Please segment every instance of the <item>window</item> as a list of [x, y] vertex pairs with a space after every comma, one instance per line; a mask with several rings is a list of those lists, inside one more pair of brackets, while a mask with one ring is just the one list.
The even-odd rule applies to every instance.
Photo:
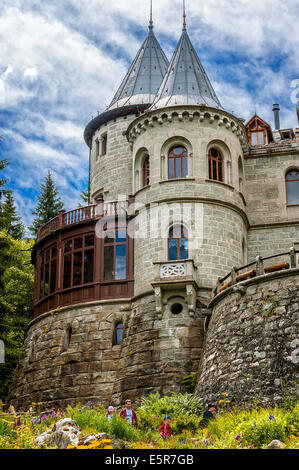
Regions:
[[118, 280], [126, 279], [127, 275], [127, 235], [126, 228], [120, 228], [113, 232], [108, 230], [104, 240], [104, 281]]
[[84, 284], [92, 283], [94, 274], [94, 235], [89, 235], [82, 237], [77, 237], [64, 242], [64, 266], [63, 287], [64, 289]]
[[55, 292], [56, 288], [57, 272], [57, 247], [53, 246], [44, 251], [41, 255], [40, 278], [40, 299], [41, 299]]
[[168, 257], [170, 261], [182, 260], [188, 259], [188, 231], [183, 225], [178, 225], [171, 228], [169, 232], [168, 245]]
[[241, 157], [239, 157], [238, 165], [239, 175], [239, 191], [242, 193], [244, 189], [244, 183], [243, 185], [244, 176], [243, 165]]
[[221, 153], [218, 149], [212, 148], [209, 152], [209, 179], [221, 182], [223, 182], [223, 157]]
[[96, 160], [98, 159], [100, 151], [100, 146], [99, 141], [100, 140], [96, 139], [95, 144], [95, 148]]
[[299, 204], [299, 170], [290, 170], [286, 175], [286, 183], [287, 199], [287, 203], [290, 205]]
[[169, 179], [187, 178], [188, 172], [188, 155], [187, 151], [185, 147], [178, 146], [171, 149], [169, 153], [168, 160], [168, 175]]
[[248, 127], [248, 131], [250, 143], [253, 146], [259, 145], [263, 145], [268, 143], [267, 136], [267, 127], [270, 127], [269, 126], [256, 116], [249, 124]]
[[123, 336], [123, 324], [124, 323], [120, 322], [115, 325], [114, 336], [114, 345], [121, 345]]
[[150, 171], [149, 160], [149, 156], [147, 155], [144, 159], [142, 169], [142, 187], [149, 185], [150, 181]]
[[63, 345], [63, 352], [66, 352], [68, 349], [71, 341], [72, 333], [72, 326], [68, 326], [65, 333]]
[[107, 151], [107, 134], [106, 134], [102, 136], [102, 139], [101, 144], [102, 142], [101, 154], [102, 156], [106, 155]]

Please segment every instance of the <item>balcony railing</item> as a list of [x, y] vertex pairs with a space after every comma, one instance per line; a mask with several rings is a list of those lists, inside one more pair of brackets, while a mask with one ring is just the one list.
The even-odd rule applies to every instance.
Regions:
[[[242, 267], [238, 268], [233, 267], [230, 273], [223, 278], [218, 278], [217, 286], [214, 292], [214, 296], [241, 282], [263, 275], [286, 270], [298, 268], [297, 255], [299, 251], [293, 246], [290, 251], [265, 257], [258, 256], [255, 261]], [[281, 258], [278, 262], [274, 263], [277, 258]]]
[[60, 211], [58, 216], [52, 219], [44, 225], [39, 228], [38, 233], [37, 242], [59, 229], [87, 221], [113, 216], [124, 216], [133, 210], [129, 210], [129, 203], [134, 201], [117, 201], [105, 202], [101, 201], [97, 204], [90, 205], [85, 207], [81, 207], [67, 212], [65, 211]]

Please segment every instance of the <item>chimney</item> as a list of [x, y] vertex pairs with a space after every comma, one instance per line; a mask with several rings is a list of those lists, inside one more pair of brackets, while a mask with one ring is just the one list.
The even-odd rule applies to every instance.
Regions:
[[275, 130], [280, 130], [280, 109], [279, 104], [273, 104], [274, 119], [275, 125]]

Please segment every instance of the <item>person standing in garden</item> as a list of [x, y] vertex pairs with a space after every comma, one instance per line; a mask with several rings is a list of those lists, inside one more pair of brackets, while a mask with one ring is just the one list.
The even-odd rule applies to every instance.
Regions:
[[126, 400], [125, 407], [120, 413], [119, 416], [124, 419], [126, 419], [128, 423], [135, 426], [137, 430], [138, 426], [138, 422], [137, 417], [135, 412], [132, 408], [132, 405], [131, 400]]
[[114, 406], [109, 406], [108, 409], [106, 416], [109, 419], [107, 420], [111, 420], [115, 418], [115, 411], [113, 407]]
[[165, 415], [163, 424], [159, 427], [159, 432], [162, 439], [166, 441], [168, 437], [169, 438], [172, 438], [173, 436], [171, 432], [170, 424], [172, 419], [170, 416], [166, 416]]

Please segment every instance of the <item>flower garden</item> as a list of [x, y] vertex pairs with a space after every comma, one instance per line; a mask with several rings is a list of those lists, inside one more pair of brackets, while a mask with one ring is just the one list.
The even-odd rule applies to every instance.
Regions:
[[[106, 416], [107, 410], [102, 406], [97, 406], [91, 401], [84, 405], [80, 404], [74, 407], [69, 407], [63, 411], [55, 410], [43, 411], [43, 403], [34, 403], [26, 413], [15, 413], [12, 408], [5, 412], [2, 405], [0, 416], [0, 449], [36, 449], [40, 448], [35, 442], [36, 438], [46, 431], [52, 429], [56, 422], [64, 418], [71, 418], [77, 423], [81, 431], [82, 438], [100, 433], [105, 433], [122, 441], [131, 449], [266, 449], [273, 440], [281, 441], [283, 449], [299, 449], [299, 404], [297, 400], [289, 401], [280, 407], [270, 408], [264, 408], [256, 404], [250, 410], [244, 406], [237, 406], [232, 404], [226, 394], [222, 396], [217, 405], [216, 419], [209, 422], [206, 428], [200, 429], [199, 424], [204, 410], [200, 399], [188, 393], [162, 397], [158, 394], [153, 394], [142, 398], [141, 406], [135, 410], [137, 414], [139, 425], [137, 429], [118, 417], [118, 412], [113, 420], [108, 420]], [[80, 444], [76, 446], [70, 444], [67, 448], [71, 450], [98, 449], [113, 449], [112, 439], [103, 439], [95, 438], [86, 445]], [[171, 415], [171, 424], [172, 438], [163, 439], [157, 430], [162, 423], [165, 415]]]

